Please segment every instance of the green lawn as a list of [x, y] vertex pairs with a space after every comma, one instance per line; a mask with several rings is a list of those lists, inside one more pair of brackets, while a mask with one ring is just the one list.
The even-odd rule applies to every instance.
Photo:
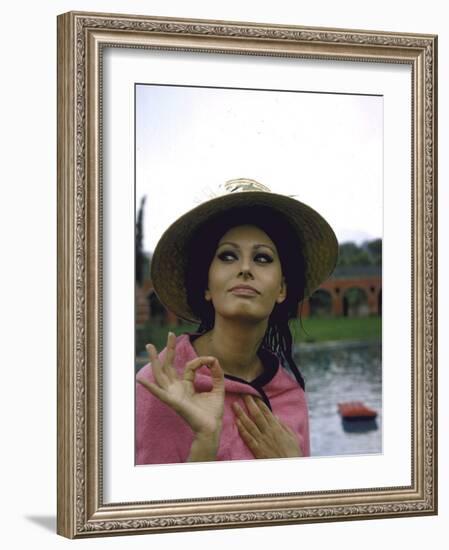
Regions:
[[[347, 318], [343, 317], [335, 318], [307, 318], [302, 321], [302, 328], [299, 319], [291, 322], [291, 326], [295, 342], [318, 342], [336, 340], [381, 340], [381, 317], [375, 315], [374, 317], [354, 318]], [[189, 324], [174, 326], [161, 326], [150, 325], [149, 324], [137, 340], [142, 343], [140, 346], [143, 351], [144, 347], [143, 342], [149, 343], [153, 343], [159, 351], [165, 347], [168, 330], [178, 335], [184, 332], [194, 332], [197, 326]]]
[[299, 320], [295, 320], [293, 330], [295, 335], [294, 338], [296, 342], [317, 342], [339, 340], [381, 340], [381, 316], [371, 316], [373, 317], [351, 318], [346, 317], [330, 318], [307, 318], [302, 321], [302, 327], [301, 329]]

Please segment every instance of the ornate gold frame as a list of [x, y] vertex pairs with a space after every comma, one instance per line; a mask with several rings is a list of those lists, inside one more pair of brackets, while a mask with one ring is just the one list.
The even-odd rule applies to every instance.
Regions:
[[[71, 12], [58, 16], [58, 521], [57, 533], [72, 538], [91, 536], [287, 524], [295, 523], [437, 514], [436, 362], [437, 340], [437, 287], [436, 178], [437, 36], [246, 23]], [[297, 57], [410, 64], [412, 71], [413, 176], [412, 187], [412, 397], [412, 485], [404, 487], [265, 496], [216, 498], [200, 500], [147, 503], [104, 504], [102, 498], [102, 399], [101, 300], [102, 275], [101, 236], [102, 231], [100, 113], [101, 93], [101, 58], [103, 45], [114, 46]]]

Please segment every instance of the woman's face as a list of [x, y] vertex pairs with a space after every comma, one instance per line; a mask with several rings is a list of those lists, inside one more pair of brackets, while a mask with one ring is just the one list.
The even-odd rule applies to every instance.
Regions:
[[205, 298], [213, 304], [216, 313], [224, 317], [253, 321], [263, 320], [268, 318], [276, 304], [285, 301], [287, 291], [276, 246], [264, 231], [254, 225], [241, 225], [228, 230], [222, 237], [219, 242], [208, 273], [208, 287], [205, 292]]

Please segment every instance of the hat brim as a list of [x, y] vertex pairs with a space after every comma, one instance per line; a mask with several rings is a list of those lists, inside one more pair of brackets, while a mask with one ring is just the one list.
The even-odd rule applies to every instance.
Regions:
[[300, 244], [305, 263], [305, 297], [310, 296], [321, 283], [329, 277], [335, 267], [338, 256], [338, 242], [334, 232], [326, 220], [317, 212], [306, 204], [287, 196], [266, 192], [253, 191], [232, 193], [212, 199], [192, 209], [171, 224], [161, 237], [154, 252], [151, 263], [151, 276], [154, 289], [162, 304], [180, 318], [193, 322], [199, 321], [188, 305], [185, 283], [187, 264], [186, 250], [193, 235], [197, 229], [215, 216], [236, 208], [247, 206], [257, 206], [269, 208], [285, 219], [292, 228]]

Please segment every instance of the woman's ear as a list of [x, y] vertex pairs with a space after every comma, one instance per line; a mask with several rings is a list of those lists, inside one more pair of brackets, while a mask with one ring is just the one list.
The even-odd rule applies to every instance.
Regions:
[[206, 301], [211, 301], [211, 295], [209, 290], [208, 287], [205, 291], [204, 296]]
[[285, 279], [285, 277], [282, 277], [280, 292], [276, 301], [278, 302], [276, 303], [281, 303], [286, 300], [287, 294], [287, 285]]

